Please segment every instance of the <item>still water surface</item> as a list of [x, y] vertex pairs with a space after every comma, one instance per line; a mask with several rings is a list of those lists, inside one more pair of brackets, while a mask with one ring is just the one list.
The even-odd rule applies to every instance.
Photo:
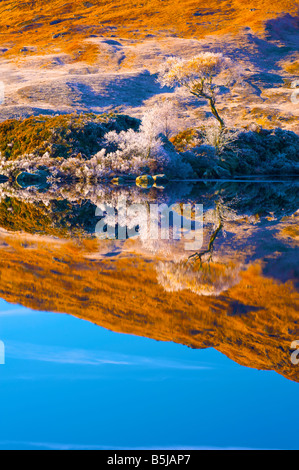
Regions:
[[[296, 401], [298, 391], [299, 367], [291, 362], [291, 342], [299, 340], [298, 283], [298, 217], [299, 187], [296, 181], [280, 182], [204, 183], [173, 190], [124, 188], [107, 190], [90, 188], [84, 194], [78, 188], [56, 200], [50, 190], [22, 191], [2, 185], [1, 215], [0, 308], [0, 338], [5, 344], [5, 365], [0, 365], [0, 449], [50, 449], [96, 448], [100, 449], [171, 448], [298, 448], [299, 434], [296, 423], [299, 417]], [[92, 237], [96, 223], [95, 207], [104, 201], [114, 204], [120, 195], [131, 202], [199, 203], [204, 207], [204, 244], [197, 258], [190, 263], [182, 241], [159, 240], [154, 243], [145, 240], [99, 241]]]

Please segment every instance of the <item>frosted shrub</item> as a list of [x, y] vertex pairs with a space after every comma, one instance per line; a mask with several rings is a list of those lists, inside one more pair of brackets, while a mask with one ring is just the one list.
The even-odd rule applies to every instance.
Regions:
[[233, 144], [237, 141], [240, 133], [238, 130], [230, 129], [227, 128], [223, 129], [220, 128], [216, 125], [212, 124], [205, 127], [204, 132], [205, 143], [210, 146], [215, 148], [217, 154], [221, 154], [225, 149], [229, 149], [233, 148]]
[[175, 116], [173, 105], [167, 101], [148, 110], [142, 120], [139, 130], [123, 130], [119, 132], [115, 130], [106, 133], [99, 143], [103, 148], [94, 155], [88, 156], [78, 153], [67, 158], [50, 156], [48, 152], [42, 155], [34, 154], [24, 155], [15, 161], [8, 161], [1, 157], [0, 162], [0, 174], [17, 176], [18, 172], [34, 172], [39, 169], [46, 169], [53, 184], [53, 178], [64, 180], [72, 178], [87, 181], [101, 180], [116, 175], [139, 175], [143, 173], [157, 174], [166, 173], [172, 177], [187, 178], [193, 176], [193, 172], [191, 166], [183, 161], [167, 138], [175, 130], [172, 126], [175, 121], [171, 122], [171, 115]]
[[157, 168], [165, 166], [165, 160], [167, 157], [161, 143], [157, 140], [154, 140], [150, 143], [148, 139], [140, 132], [135, 132], [130, 129], [127, 133], [123, 131], [119, 134], [113, 131], [106, 135], [106, 144], [108, 148], [116, 148], [111, 152], [107, 151], [103, 153], [103, 150], [95, 155], [92, 160], [97, 162], [97, 171], [100, 176], [111, 173], [124, 174], [139, 174], [144, 170], [149, 171], [150, 166], [155, 164]]
[[193, 172], [191, 167], [188, 163], [184, 163], [179, 155], [174, 149], [165, 136], [164, 132], [170, 134], [170, 125], [169, 118], [170, 106], [166, 105], [161, 110], [156, 106], [150, 110], [144, 115], [139, 131], [129, 130], [118, 133], [114, 131], [108, 133], [105, 137], [106, 141], [105, 143], [107, 151], [104, 155], [103, 153], [95, 155], [99, 162], [99, 166], [105, 173], [105, 169], [109, 169], [113, 172], [124, 174], [129, 174], [137, 175], [145, 171], [153, 173], [167, 172], [173, 176], [188, 177], [192, 176]]

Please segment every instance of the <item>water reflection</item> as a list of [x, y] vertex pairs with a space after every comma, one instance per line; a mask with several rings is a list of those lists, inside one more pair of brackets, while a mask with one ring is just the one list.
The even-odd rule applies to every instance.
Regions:
[[[291, 343], [299, 338], [298, 253], [299, 184], [295, 181], [283, 182], [241, 182], [179, 183], [175, 186], [145, 190], [134, 187], [48, 187], [40, 191], [34, 187], [23, 190], [6, 183], [1, 186], [0, 221], [1, 227], [0, 296], [5, 300], [39, 310], [68, 313], [95, 323], [111, 330], [184, 344], [194, 348], [214, 347], [242, 365], [267, 370], [274, 370], [292, 380], [299, 381], [299, 369], [291, 363]], [[93, 233], [99, 220], [95, 209], [105, 203], [115, 207], [121, 197], [131, 204], [141, 203], [150, 208], [150, 203], [203, 205], [203, 247], [191, 253], [185, 250], [184, 240], [138, 237], [119, 240], [98, 240]], [[142, 233], [144, 220], [139, 220], [138, 229]]]

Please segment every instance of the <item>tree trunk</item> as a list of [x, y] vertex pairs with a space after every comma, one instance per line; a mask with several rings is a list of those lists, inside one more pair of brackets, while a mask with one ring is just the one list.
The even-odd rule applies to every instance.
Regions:
[[224, 121], [220, 116], [216, 108], [215, 103], [215, 98], [212, 96], [210, 96], [203, 92], [195, 92], [191, 91], [191, 95], [192, 94], [198, 98], [204, 98], [209, 101], [210, 107], [213, 115], [217, 120], [219, 122], [221, 130], [224, 130], [226, 126]]
[[209, 100], [212, 113], [214, 116], [218, 121], [222, 130], [225, 128], [225, 124], [223, 119], [220, 116], [215, 106], [215, 102], [213, 98], [210, 98]]

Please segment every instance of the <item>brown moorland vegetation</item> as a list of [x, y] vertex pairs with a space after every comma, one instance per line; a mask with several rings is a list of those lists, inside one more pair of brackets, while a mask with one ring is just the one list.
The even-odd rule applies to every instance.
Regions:
[[90, 155], [97, 152], [101, 148], [99, 142], [107, 132], [114, 130], [118, 131], [138, 128], [139, 122], [133, 118], [126, 116], [112, 114], [106, 114], [96, 115], [92, 113], [78, 114], [51, 116], [32, 116], [24, 120], [12, 119], [0, 123], [0, 151], [3, 157], [8, 160], [14, 160], [20, 158], [26, 154], [42, 154], [48, 151], [50, 156], [55, 158], [60, 157], [67, 158], [74, 154], [78, 155], [80, 153]]
[[183, 37], [202, 37], [208, 34], [215, 34], [236, 33], [245, 27], [250, 27], [256, 32], [263, 33], [266, 20], [276, 18], [286, 13], [296, 14], [298, 10], [298, 2], [294, 0], [249, 0], [245, 2], [241, 0], [213, 0], [206, 2], [195, 0], [150, 0], [144, 1], [138, 0], [134, 2], [123, 0], [117, 2], [102, 0], [80, 1], [66, 3], [61, 0], [50, 0], [46, 3], [40, 0], [36, 0], [20, 2], [4, 0], [0, 4], [0, 41], [6, 55], [25, 54], [37, 51], [41, 53], [63, 51], [71, 54], [75, 60], [86, 60], [92, 62], [96, 59], [97, 47], [93, 44], [82, 42], [93, 35], [114, 36], [132, 38], [144, 38], [153, 35], [163, 36], [176, 35]]

